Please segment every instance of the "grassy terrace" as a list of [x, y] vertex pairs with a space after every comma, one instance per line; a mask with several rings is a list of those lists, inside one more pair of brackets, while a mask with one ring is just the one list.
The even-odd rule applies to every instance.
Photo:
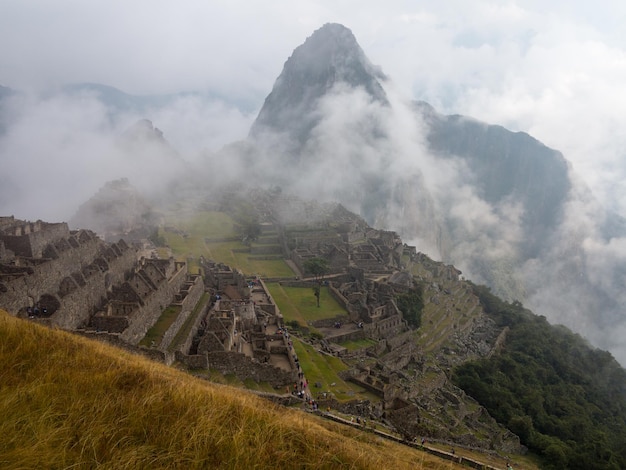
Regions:
[[[264, 260], [251, 256], [246, 245], [238, 241], [233, 241], [232, 238], [237, 236], [232, 218], [223, 212], [211, 211], [204, 211], [189, 217], [181, 217], [173, 216], [168, 219], [167, 226], [173, 226], [185, 235], [161, 229], [160, 233], [166, 240], [176, 258], [182, 260], [190, 260], [190, 272], [197, 272], [198, 267], [197, 260], [201, 255], [209, 259], [224, 263], [250, 274], [257, 274], [263, 277], [293, 277], [294, 273], [282, 259]], [[214, 241], [222, 238], [225, 241]]]
[[[336, 357], [320, 353], [311, 345], [294, 339], [294, 348], [299, 359], [301, 367], [307, 378], [311, 392], [314, 396], [318, 393], [330, 392], [340, 401], [358, 398], [376, 401], [380, 399], [358, 386], [340, 378], [339, 373], [349, 368], [342, 360]], [[268, 289], [281, 311], [286, 323], [297, 321], [300, 325], [307, 326], [312, 321], [335, 317], [347, 313], [330, 295], [327, 288], [322, 288], [320, 305], [318, 309], [312, 289], [308, 288], [286, 287], [276, 283], [267, 283]], [[359, 343], [361, 347], [376, 343], [372, 341], [365, 340], [361, 342], [353, 342], [354, 348]], [[319, 383], [322, 387], [316, 388], [315, 383]], [[314, 328], [308, 327], [314, 332]]]
[[339, 315], [344, 315], [348, 312], [329, 294], [327, 287], [322, 287], [320, 298], [320, 307], [318, 308], [312, 288], [289, 287], [283, 286], [278, 283], [267, 283], [267, 286], [272, 296], [279, 307], [286, 322], [296, 321], [303, 326], [307, 326], [310, 322], [323, 319], [333, 318]]
[[367, 339], [355, 340], [346, 341], [339, 343], [344, 347], [350, 351], [353, 351], [373, 346], [379, 343], [375, 340], [366, 338]]
[[[378, 402], [379, 398], [356, 385], [345, 381], [339, 377], [338, 373], [349, 368], [339, 358], [332, 356], [318, 353], [313, 346], [300, 341], [296, 338], [293, 343], [303, 371], [309, 383], [309, 388], [314, 398], [316, 398], [318, 393], [331, 392], [337, 399], [341, 401], [353, 399], [366, 399]], [[315, 387], [316, 382], [320, 384], [320, 388]]]
[[159, 346], [165, 334], [181, 312], [181, 306], [168, 306], [162, 313], [157, 321], [148, 331], [145, 336], [140, 342], [139, 344], [143, 346], [150, 347], [154, 344], [155, 348]]

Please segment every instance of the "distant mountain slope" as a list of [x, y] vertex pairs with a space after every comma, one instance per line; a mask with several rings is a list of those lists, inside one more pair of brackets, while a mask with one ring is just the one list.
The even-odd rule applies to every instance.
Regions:
[[500, 326], [506, 328], [506, 340], [498, 354], [459, 366], [453, 371], [454, 382], [488, 409], [489, 413], [521, 438], [522, 443], [546, 459], [547, 468], [561, 468], [586, 470], [626, 468], [626, 372], [609, 353], [591, 348], [582, 338], [559, 326], [551, 326], [544, 318], [534, 315], [518, 303], [508, 304], [493, 296], [484, 286], [473, 286], [487, 314]]
[[87, 228], [94, 231], [108, 241], [114, 242], [122, 238], [131, 241], [135, 239], [147, 238], [157, 223], [151, 204], [140, 195], [126, 178], [108, 182], [92, 197], [81, 205], [76, 213], [69, 222], [71, 228]]
[[539, 255], [546, 236], [562, 222], [564, 205], [572, 185], [568, 175], [569, 165], [560, 152], [550, 149], [526, 133], [510, 131], [500, 126], [487, 124], [458, 115], [446, 116], [436, 113], [429, 104], [416, 102], [416, 108], [423, 116], [428, 125], [428, 143], [433, 152], [442, 157], [459, 157], [464, 159], [471, 174], [467, 174], [467, 182], [474, 186], [482, 199], [492, 205], [508, 199], [523, 204], [522, 226], [525, 230], [521, 243], [523, 259]]

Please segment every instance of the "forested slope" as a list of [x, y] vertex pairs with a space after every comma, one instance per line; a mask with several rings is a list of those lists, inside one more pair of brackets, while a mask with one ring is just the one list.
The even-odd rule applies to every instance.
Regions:
[[626, 468], [626, 372], [608, 352], [592, 348], [578, 335], [561, 326], [551, 326], [544, 317], [536, 316], [517, 302], [507, 303], [492, 295], [487, 287], [473, 286], [488, 314], [501, 326], [510, 328], [502, 351], [490, 358], [462, 365], [454, 371], [454, 382], [485, 406], [494, 418], [520, 436], [523, 444], [546, 459], [546, 468], [581, 469], [615, 469]]

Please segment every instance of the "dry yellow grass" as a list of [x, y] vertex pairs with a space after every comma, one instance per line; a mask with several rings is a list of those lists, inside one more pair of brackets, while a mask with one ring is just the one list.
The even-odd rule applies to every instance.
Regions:
[[272, 469], [303, 468], [307, 469], [344, 468], [355, 469], [412, 468], [447, 469], [459, 467], [416, 450], [382, 440], [372, 435], [331, 423], [301, 412], [281, 408], [242, 390], [208, 383], [167, 367], [102, 344], [12, 317], [0, 310], [0, 469], [76, 469], [99, 468], [122, 469]]

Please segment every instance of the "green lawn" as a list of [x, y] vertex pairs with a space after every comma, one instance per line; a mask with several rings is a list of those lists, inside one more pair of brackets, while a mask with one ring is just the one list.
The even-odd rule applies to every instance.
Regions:
[[240, 269], [244, 273], [252, 275], [258, 275], [264, 278], [273, 278], [277, 277], [284, 278], [294, 277], [295, 274], [283, 259], [262, 260], [247, 253], [234, 251], [235, 250], [246, 248], [241, 242], [213, 242], [205, 244], [206, 250], [205, 257], [228, 265], [234, 268]]
[[229, 215], [223, 212], [215, 211], [199, 211], [191, 217], [179, 217], [175, 214], [168, 217], [167, 225], [173, 225], [182, 230], [195, 234], [201, 234], [205, 237], [212, 238], [231, 237], [236, 235], [233, 226], [233, 220]]
[[[292, 336], [294, 348], [305, 376], [309, 383], [309, 389], [313, 397], [317, 398], [318, 393], [331, 392], [337, 399], [341, 401], [353, 399], [367, 399], [375, 401], [379, 400], [376, 396], [366, 391], [355, 384], [345, 381], [339, 377], [338, 373], [349, 368], [339, 358], [317, 352], [311, 345], [302, 342]], [[316, 382], [322, 385], [319, 388], [315, 387]]]
[[169, 346], [168, 349], [169, 352], [173, 352], [179, 345], [185, 341], [190, 334], [193, 325], [203, 306], [208, 302], [210, 297], [208, 293], [204, 292], [191, 313], [186, 320], [179, 330]]
[[297, 321], [300, 325], [305, 326], [310, 322], [322, 319], [333, 318], [337, 316], [347, 314], [346, 310], [329, 294], [327, 287], [322, 287], [320, 298], [320, 306], [318, 309], [316, 299], [312, 288], [290, 287], [283, 286], [278, 283], [267, 283], [267, 287], [279, 308], [286, 322]]
[[253, 257], [248, 253], [244, 253], [233, 251], [247, 248], [243, 243], [236, 241], [208, 242], [204, 239], [228, 238], [236, 235], [231, 217], [224, 213], [213, 211], [209, 212], [200, 212], [189, 218], [185, 218], [173, 216], [167, 220], [166, 225], [174, 226], [179, 230], [186, 232], [186, 237], [173, 232], [161, 230], [160, 233], [167, 241], [172, 250], [173, 256], [181, 260], [191, 260], [189, 268], [191, 272], [197, 272], [197, 261], [200, 256], [219, 262], [224, 263], [247, 274], [257, 274], [263, 277], [294, 277], [294, 273], [282, 259], [264, 260]]
[[372, 339], [366, 338], [367, 339], [355, 340], [347, 341], [339, 343], [340, 345], [344, 347], [350, 351], [354, 351], [360, 349], [375, 345], [378, 343], [377, 341]]
[[161, 314], [161, 315], [157, 321], [147, 332], [144, 338], [140, 341], [140, 345], [148, 347], [152, 347], [153, 341], [155, 347], [159, 347], [164, 335], [177, 318], [181, 311], [181, 306], [168, 306]]

